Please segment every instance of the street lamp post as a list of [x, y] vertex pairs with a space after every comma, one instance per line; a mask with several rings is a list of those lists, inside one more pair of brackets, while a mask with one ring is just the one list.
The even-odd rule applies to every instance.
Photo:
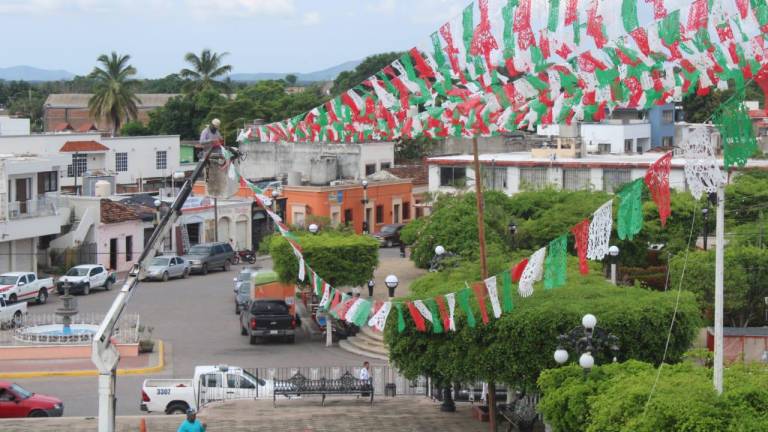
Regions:
[[398, 277], [390, 273], [385, 279], [385, 285], [387, 286], [388, 290], [388, 297], [393, 299], [395, 291], [399, 283]]
[[371, 279], [367, 282], [367, 285], [369, 297], [370, 298], [374, 297], [373, 296], [373, 292], [375, 285], [375, 280]]
[[363, 189], [363, 197], [362, 201], [363, 207], [363, 223], [362, 230], [363, 234], [370, 234], [370, 227], [367, 212], [368, 196], [367, 192], [368, 184], [368, 180], [364, 180], [361, 182]]
[[619, 254], [619, 247], [613, 245], [608, 248], [608, 253], [610, 257], [611, 273], [611, 281], [613, 285], [617, 285], [617, 258]]
[[619, 341], [617, 337], [611, 333], [597, 326], [597, 320], [595, 316], [591, 314], [586, 314], [582, 319], [582, 326], [578, 326], [574, 328], [567, 333], [558, 336], [558, 345], [554, 355], [554, 360], [561, 365], [567, 362], [569, 357], [568, 347], [572, 348], [576, 354], [580, 354], [578, 361], [580, 366], [584, 369], [585, 375], [591, 370], [595, 363], [593, 353], [611, 351], [613, 358], [613, 362], [616, 362], [619, 349]]
[[273, 189], [271, 193], [272, 199], [272, 212], [277, 215], [277, 200], [280, 195], [280, 193], [277, 189]]
[[702, 211], [703, 219], [703, 247], [706, 252], [708, 249], [708, 220], [709, 208], [707, 207], [703, 207], [701, 211]]
[[515, 245], [515, 238], [517, 230], [517, 226], [515, 222], [514, 221], [510, 221], [508, 225], [508, 232], [509, 232], [512, 243], [512, 247], [516, 246]]
[[313, 223], [311, 224], [310, 224], [308, 228], [309, 232], [313, 234], [317, 234], [319, 230], [319, 226], [317, 224]]

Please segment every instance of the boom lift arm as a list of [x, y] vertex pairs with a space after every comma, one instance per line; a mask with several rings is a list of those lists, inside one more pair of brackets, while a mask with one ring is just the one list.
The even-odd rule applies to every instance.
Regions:
[[[131, 298], [135, 289], [139, 283], [139, 279], [147, 260], [155, 257], [162, 239], [166, 237], [170, 229], [181, 214], [181, 209], [192, 191], [193, 184], [201, 177], [208, 162], [217, 160], [225, 162], [220, 146], [214, 146], [207, 149], [190, 176], [186, 181], [175, 198], [169, 210], [161, 219], [138, 259], [129, 272], [124, 283], [99, 327], [93, 339], [91, 360], [98, 369], [99, 373], [99, 387], [98, 432], [115, 432], [115, 411], [116, 401], [115, 394], [116, 370], [120, 355], [112, 340], [117, 322]], [[234, 155], [240, 155], [235, 150]]]

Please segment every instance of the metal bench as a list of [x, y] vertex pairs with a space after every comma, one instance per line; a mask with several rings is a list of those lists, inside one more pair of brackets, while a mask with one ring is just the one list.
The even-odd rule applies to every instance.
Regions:
[[366, 397], [370, 395], [370, 404], [373, 405], [374, 393], [372, 379], [362, 380], [353, 376], [350, 372], [346, 372], [339, 379], [326, 379], [325, 377], [315, 380], [311, 380], [299, 373], [297, 373], [287, 380], [274, 380], [273, 395], [273, 406], [276, 406], [276, 399], [278, 395], [287, 396], [318, 395], [322, 395], [322, 405], [324, 406], [326, 395], [337, 395], [345, 394], [356, 395]]

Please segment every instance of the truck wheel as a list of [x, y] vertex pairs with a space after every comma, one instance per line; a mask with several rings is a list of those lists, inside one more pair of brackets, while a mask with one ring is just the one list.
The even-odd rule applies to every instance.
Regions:
[[255, 336], [250, 336], [249, 341], [250, 345], [256, 345], [257, 341], [257, 337]]
[[38, 293], [37, 299], [36, 300], [37, 304], [45, 304], [47, 301], [48, 296], [48, 292], [46, 288], [42, 288]]
[[187, 411], [189, 407], [188, 406], [185, 402], [171, 402], [166, 409], [166, 414], [172, 415], [173, 414], [186, 414]]
[[202, 265], [201, 274], [206, 275], [208, 274], [208, 267], [207, 263]]
[[386, 246], [387, 248], [391, 248], [393, 245], [393, 244], [392, 240], [387, 240], [386, 242]]
[[12, 324], [13, 328], [18, 328], [22, 326], [23, 324], [23, 319], [21, 311], [16, 311], [13, 317]]
[[240, 259], [239, 255], [235, 255], [233, 258], [233, 264], [238, 265], [240, 263]]
[[111, 289], [112, 285], [112, 281], [108, 279], [107, 279], [104, 285], [104, 287], [105, 291], [109, 291]]
[[227, 260], [224, 262], [223, 269], [226, 273], [227, 272], [230, 270], [231, 266], [230, 260]]
[[90, 284], [88, 283], [84, 286], [83, 290], [83, 294], [85, 295], [89, 295], [90, 293]]
[[162, 280], [163, 282], [167, 282], [169, 278], [168, 272], [164, 272], [162, 276]]
[[18, 299], [16, 294], [11, 294], [9, 297], [9, 302], [12, 303], [16, 303]]
[[29, 412], [28, 417], [48, 417], [48, 415], [45, 411], [41, 410], [33, 410]]

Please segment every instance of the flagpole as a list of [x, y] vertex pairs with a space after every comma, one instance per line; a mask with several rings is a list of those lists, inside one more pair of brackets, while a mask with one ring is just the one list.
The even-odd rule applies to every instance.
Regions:
[[[484, 209], [481, 168], [478, 151], [478, 140], [476, 136], [473, 136], [472, 141], [474, 161], [476, 201], [478, 230], [478, 235], [480, 254], [481, 277], [483, 281], [488, 278], [485, 236], [484, 221]], [[488, 391], [487, 399], [488, 403], [489, 425], [490, 430], [496, 432], [496, 389], [495, 382], [490, 380], [487, 387]]]

